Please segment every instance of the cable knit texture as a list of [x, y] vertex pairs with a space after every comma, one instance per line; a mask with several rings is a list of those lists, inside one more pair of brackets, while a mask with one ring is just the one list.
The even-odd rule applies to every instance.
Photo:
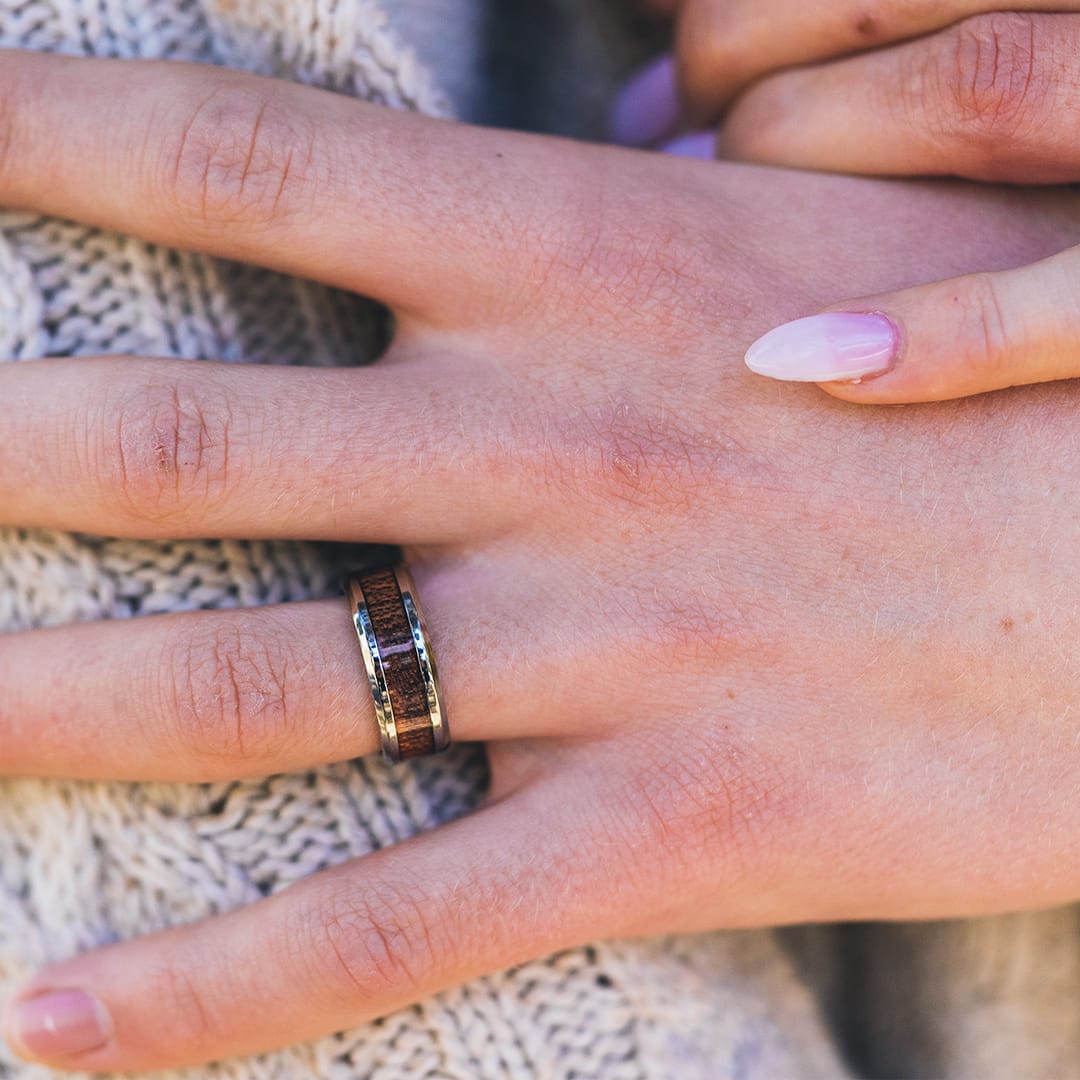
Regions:
[[[862, 1069], [889, 1075], [1080, 1077], [1080, 923], [1073, 911], [929, 927], [837, 928], [693, 936], [580, 948], [457, 988], [373, 1024], [265, 1056], [192, 1070], [181, 1075], [242, 1080], [581, 1078], [626, 1080], [849, 1076]], [[308, 874], [380, 848], [465, 813], [479, 798], [487, 781], [482, 753], [461, 748], [442, 758], [392, 769], [372, 759], [245, 783], [186, 785], [0, 781], [0, 999], [41, 965], [102, 944], [233, 909], [283, 889]], [[375, 304], [318, 286], [39, 216], [0, 215], [0, 356], [9, 360], [115, 352], [253, 363], [349, 365], [373, 359], [385, 338], [386, 320]], [[263, 0], [0, 0], [0, 45], [92, 55], [197, 60], [293, 79], [397, 107], [444, 116], [477, 92], [486, 21], [478, 0]], [[138, 542], [56, 532], [0, 529], [0, 630], [337, 596], [339, 576], [358, 554], [346, 545], [257, 542]], [[0, 1044], [0, 1079], [39, 1080], [55, 1074], [20, 1062]], [[574, 0], [552, 5], [554, 26], [586, 6]]]

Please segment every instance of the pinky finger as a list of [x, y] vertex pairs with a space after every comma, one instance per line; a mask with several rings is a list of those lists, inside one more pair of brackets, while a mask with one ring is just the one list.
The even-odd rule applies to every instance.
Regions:
[[567, 803], [543, 780], [450, 825], [312, 877], [246, 909], [88, 953], [37, 975], [6, 1012], [4, 1028], [9, 1042], [21, 1055], [60, 1069], [111, 1073], [169, 1068], [264, 1051], [341, 1030], [392, 1011], [453, 984], [586, 939], [596, 932], [599, 905], [584, 902], [588, 883], [546, 873], [545, 868], [565, 861], [565, 835], [550, 808]]
[[751, 347], [745, 359], [750, 370], [775, 379], [819, 383], [832, 395], [853, 402], [874, 404], [939, 401], [1015, 386], [1080, 376], [1080, 247], [1017, 270], [973, 275], [846, 303], [836, 310], [788, 323], [768, 333]]

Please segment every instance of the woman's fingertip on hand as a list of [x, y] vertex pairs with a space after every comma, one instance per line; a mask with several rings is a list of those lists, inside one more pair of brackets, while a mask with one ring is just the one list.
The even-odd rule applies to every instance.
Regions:
[[1077, 342], [1080, 337], [1080, 249], [1074, 249], [1014, 271], [972, 274], [851, 303], [849, 311], [827, 312], [781, 325], [757, 340], [746, 353], [746, 365], [755, 373], [785, 381], [816, 382], [837, 398], [860, 403], [896, 403], [942, 401], [1015, 386], [1080, 376]]
[[21, 1058], [75, 1066], [80, 1056], [104, 1048], [112, 1038], [112, 1022], [108, 1011], [99, 999], [81, 990], [68, 988], [36, 993], [8, 1005], [3, 1014], [3, 1032], [10, 1046]]
[[755, 373], [780, 380], [816, 383], [858, 379], [885, 374], [895, 362], [899, 347], [899, 330], [886, 315], [879, 313], [845, 313], [822, 314], [799, 319], [779, 326], [756, 341], [746, 353], [746, 364]]

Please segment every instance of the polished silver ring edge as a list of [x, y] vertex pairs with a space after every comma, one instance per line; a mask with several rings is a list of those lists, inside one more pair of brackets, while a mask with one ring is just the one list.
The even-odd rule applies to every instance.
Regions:
[[366, 671], [372, 694], [380, 736], [382, 753], [386, 760], [395, 763], [401, 760], [396, 726], [381, 655], [362, 588], [356, 578], [351, 578], [348, 585], [354, 625], [360, 645]]

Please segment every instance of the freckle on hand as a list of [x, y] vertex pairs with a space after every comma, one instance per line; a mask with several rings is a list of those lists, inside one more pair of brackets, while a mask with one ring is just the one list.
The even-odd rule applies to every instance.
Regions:
[[878, 39], [879, 35], [879, 30], [877, 22], [872, 16], [866, 15], [858, 19], [856, 23], [856, 30], [860, 37], [864, 39], [873, 41]]

